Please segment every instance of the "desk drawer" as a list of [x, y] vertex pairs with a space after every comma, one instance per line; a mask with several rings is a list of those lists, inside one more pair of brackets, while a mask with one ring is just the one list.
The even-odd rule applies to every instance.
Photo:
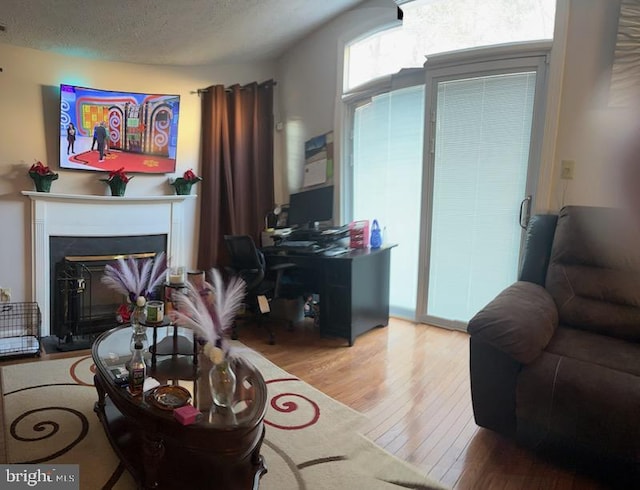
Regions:
[[339, 286], [350, 287], [351, 283], [351, 261], [341, 260], [331, 264], [331, 262], [324, 264], [323, 270], [324, 278], [327, 284], [331, 286]]

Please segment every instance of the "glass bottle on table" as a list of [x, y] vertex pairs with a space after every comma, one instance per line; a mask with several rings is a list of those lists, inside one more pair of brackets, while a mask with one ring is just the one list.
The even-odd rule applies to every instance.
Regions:
[[131, 325], [134, 333], [143, 333], [146, 329], [147, 310], [146, 303], [146, 298], [142, 296], [137, 297], [131, 313]]
[[143, 354], [143, 345], [141, 341], [137, 340], [134, 347], [134, 352], [129, 367], [129, 390], [131, 394], [135, 396], [143, 394], [143, 388], [146, 375], [146, 366]]
[[136, 332], [134, 331], [131, 336], [130, 343], [130, 351], [132, 355], [135, 353], [136, 343], [140, 342], [142, 345], [142, 349], [143, 357], [144, 359], [149, 351], [149, 342], [146, 330], [146, 326], [142, 331]]

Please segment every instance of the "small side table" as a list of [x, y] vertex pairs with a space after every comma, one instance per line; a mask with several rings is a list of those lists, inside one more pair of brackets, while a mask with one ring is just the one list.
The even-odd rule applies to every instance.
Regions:
[[[152, 342], [148, 349], [151, 355], [152, 368], [156, 368], [157, 356], [171, 356], [175, 357], [180, 355], [185, 356], [192, 356], [194, 365], [198, 365], [198, 344], [195, 338], [191, 339], [178, 334], [178, 326], [172, 323], [166, 316], [163, 321], [159, 323], [153, 323], [147, 322], [142, 325], [153, 329]], [[159, 343], [157, 339], [159, 328], [172, 328], [174, 333], [170, 336], [164, 337]]]

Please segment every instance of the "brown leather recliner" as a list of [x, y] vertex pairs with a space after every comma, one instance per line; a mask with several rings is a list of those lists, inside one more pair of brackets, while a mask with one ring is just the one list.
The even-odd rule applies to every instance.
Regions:
[[569, 206], [562, 209], [558, 215], [541, 215], [533, 217], [528, 229], [520, 280], [507, 288], [469, 321], [471, 387], [474, 415], [477, 424], [515, 438], [525, 445], [536, 448], [553, 448], [640, 464], [640, 225], [619, 209]]

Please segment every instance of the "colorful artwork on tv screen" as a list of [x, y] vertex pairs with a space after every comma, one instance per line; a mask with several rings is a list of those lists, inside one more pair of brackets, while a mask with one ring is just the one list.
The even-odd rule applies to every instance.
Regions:
[[96, 171], [111, 171], [123, 168], [128, 172], [151, 173], [170, 173], [175, 171], [179, 113], [179, 96], [108, 91], [61, 84], [60, 91], [60, 168]]

